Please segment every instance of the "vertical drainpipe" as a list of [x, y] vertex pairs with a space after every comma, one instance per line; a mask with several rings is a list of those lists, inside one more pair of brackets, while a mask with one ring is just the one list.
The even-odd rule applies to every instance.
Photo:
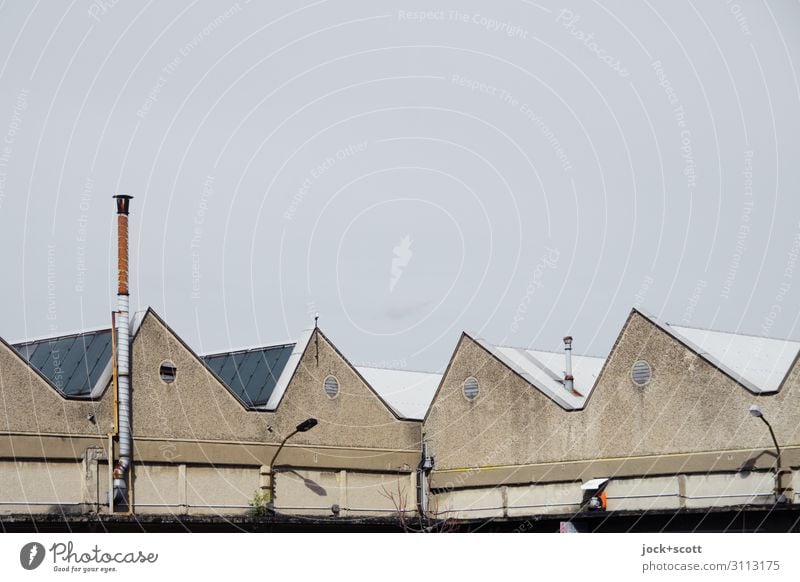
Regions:
[[123, 507], [128, 510], [129, 500], [128, 481], [132, 455], [131, 411], [130, 372], [129, 305], [128, 270], [128, 220], [130, 196], [124, 195], [115, 196], [117, 207], [118, 247], [118, 309], [116, 317], [117, 347], [116, 360], [117, 364], [118, 404], [119, 457], [113, 472], [114, 502], [116, 506]]
[[571, 361], [572, 343], [573, 339], [570, 335], [563, 338], [565, 346], [565, 366], [564, 387], [569, 392], [574, 392], [574, 378], [572, 374], [572, 359]]
[[429, 455], [427, 442], [423, 435], [421, 455], [421, 460], [417, 470], [417, 486], [418, 508], [421, 518], [427, 517], [429, 510], [429, 495], [427, 479], [433, 467], [433, 458]]

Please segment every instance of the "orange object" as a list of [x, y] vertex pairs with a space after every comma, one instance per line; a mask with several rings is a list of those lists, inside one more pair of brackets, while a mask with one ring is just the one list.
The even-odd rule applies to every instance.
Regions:
[[118, 281], [118, 295], [128, 295], [128, 217], [124, 214], [118, 214]]

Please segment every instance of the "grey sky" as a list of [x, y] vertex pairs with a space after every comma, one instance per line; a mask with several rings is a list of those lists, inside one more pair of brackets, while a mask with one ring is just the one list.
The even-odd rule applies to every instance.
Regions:
[[433, 370], [443, 368], [462, 328], [475, 331], [496, 343], [558, 349], [563, 334], [574, 334], [576, 353], [606, 354], [634, 304], [675, 323], [798, 339], [800, 223], [799, 104], [800, 5], [796, 2], [462, 2], [410, 3], [382, 2], [149, 2], [77, 1], [3, 2], [0, 7], [0, 231], [4, 252], [0, 304], [0, 336], [15, 339], [108, 324], [114, 299], [113, 193], [132, 194], [132, 305], [154, 307], [199, 352], [295, 338], [319, 310], [323, 328], [354, 362]]

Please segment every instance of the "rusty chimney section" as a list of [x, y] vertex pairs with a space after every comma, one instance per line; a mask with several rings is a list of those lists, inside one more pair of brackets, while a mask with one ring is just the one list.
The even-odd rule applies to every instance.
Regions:
[[132, 196], [124, 195], [115, 196], [117, 207], [118, 247], [118, 295], [129, 295], [128, 280], [128, 223], [129, 207]]
[[117, 210], [118, 250], [118, 305], [116, 317], [117, 349], [116, 357], [117, 371], [119, 435], [119, 458], [113, 471], [114, 499], [115, 505], [127, 509], [129, 504], [128, 481], [132, 455], [131, 406], [130, 372], [129, 288], [128, 249], [128, 222], [129, 206], [132, 196], [115, 195]]
[[565, 347], [565, 366], [564, 387], [570, 392], [574, 392], [574, 378], [572, 374], [572, 359], [571, 355], [573, 338], [570, 336], [565, 336], [563, 339]]

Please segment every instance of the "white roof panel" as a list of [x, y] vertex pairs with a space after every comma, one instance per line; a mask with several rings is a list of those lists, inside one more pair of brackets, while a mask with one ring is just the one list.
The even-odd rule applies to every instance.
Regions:
[[701, 354], [709, 356], [711, 361], [722, 365], [728, 371], [751, 385], [751, 389], [761, 392], [776, 392], [800, 351], [800, 342], [702, 329], [676, 326], [668, 326], [697, 347]]
[[[572, 354], [572, 364], [575, 390], [585, 397], [589, 395], [593, 388], [605, 362], [605, 358]], [[534, 350], [527, 350], [527, 353], [533, 356], [558, 376], [559, 383], [564, 374], [565, 360], [564, 352], [550, 352]]]
[[421, 420], [425, 416], [443, 375], [436, 373], [366, 367], [356, 367], [358, 371], [370, 385], [395, 411], [400, 416], [408, 419]]
[[565, 409], [570, 410], [582, 409], [596, 382], [605, 361], [603, 357], [572, 355], [574, 385], [577, 394], [567, 391], [563, 383], [565, 357], [564, 352], [551, 352], [504, 346], [496, 346], [482, 339], [472, 337], [484, 348]]

